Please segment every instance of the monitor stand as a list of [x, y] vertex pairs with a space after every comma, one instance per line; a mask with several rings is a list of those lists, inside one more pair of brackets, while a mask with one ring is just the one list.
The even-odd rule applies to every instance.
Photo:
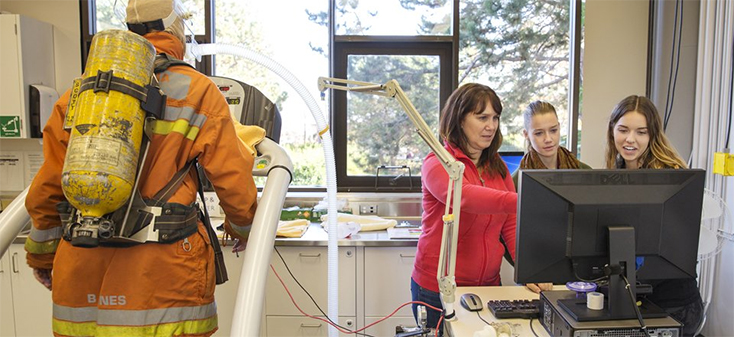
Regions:
[[[636, 303], [633, 303], [626, 286], [627, 284], [620, 275], [625, 274], [636, 299], [635, 238], [634, 228], [630, 226], [609, 226], [608, 230], [609, 246], [609, 290], [605, 299], [603, 310], [592, 310], [587, 308], [585, 299], [571, 299], [559, 300], [558, 305], [578, 322], [589, 321], [631, 319], [636, 319], [637, 315], [635, 309]], [[655, 304], [644, 300], [639, 308], [643, 318], [661, 318], [669, 315]]]

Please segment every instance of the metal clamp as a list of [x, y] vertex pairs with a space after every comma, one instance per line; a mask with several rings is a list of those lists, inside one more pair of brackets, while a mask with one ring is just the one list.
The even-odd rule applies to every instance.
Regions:
[[93, 87], [92, 88], [94, 93], [101, 91], [108, 93], [110, 89], [112, 81], [113, 75], [113, 70], [111, 70], [104, 72], [99, 69], [95, 78]]

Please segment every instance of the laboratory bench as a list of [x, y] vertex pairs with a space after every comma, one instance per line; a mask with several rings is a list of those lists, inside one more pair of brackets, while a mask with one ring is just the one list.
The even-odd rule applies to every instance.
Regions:
[[[340, 247], [417, 247], [417, 239], [390, 239], [386, 230], [373, 231], [360, 232], [344, 239], [339, 239], [336, 244]], [[328, 246], [328, 232], [324, 229], [320, 223], [310, 223], [304, 234], [299, 238], [288, 238], [276, 237], [275, 246]]]

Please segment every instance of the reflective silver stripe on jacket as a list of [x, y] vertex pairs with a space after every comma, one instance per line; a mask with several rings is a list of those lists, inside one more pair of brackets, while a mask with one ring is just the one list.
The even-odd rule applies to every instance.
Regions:
[[252, 227], [252, 225], [239, 226], [234, 223], [230, 221], [231, 228], [235, 231], [240, 235], [244, 237], [248, 237]]
[[36, 242], [44, 242], [56, 240], [60, 239], [62, 235], [62, 231], [63, 231], [62, 227], [55, 227], [50, 229], [42, 230], [32, 227], [29, 235], [30, 239]]
[[190, 126], [198, 127], [201, 128], [206, 120], [207, 119], [205, 115], [197, 113], [192, 107], [185, 106], [183, 107], [167, 106], [164, 113], [164, 120], [172, 122], [175, 122], [182, 119], [188, 121]]
[[207, 319], [216, 315], [216, 303], [212, 302], [211, 304], [199, 306], [164, 308], [160, 309], [140, 310], [125, 310], [99, 309], [96, 307], [80, 307], [80, 308], [64, 306], [56, 304], [53, 305], [53, 317], [58, 320], [77, 323], [90, 322], [95, 322], [99, 325], [130, 326], [143, 326], [157, 324], [169, 323]]

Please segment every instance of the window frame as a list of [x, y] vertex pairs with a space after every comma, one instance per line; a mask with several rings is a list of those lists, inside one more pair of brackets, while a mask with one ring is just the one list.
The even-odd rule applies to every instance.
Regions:
[[[81, 61], [82, 69], [84, 69], [93, 37], [97, 33], [96, 21], [96, 0], [80, 1], [81, 33]], [[204, 0], [205, 22], [205, 35], [195, 35], [196, 42], [201, 44], [214, 42], [215, 23], [214, 22], [214, 0]], [[198, 71], [208, 76], [214, 73], [214, 57], [210, 55], [201, 57], [201, 61], [196, 62], [195, 67]]]
[[[347, 61], [348, 55], [354, 54], [365, 55], [392, 55], [411, 55], [439, 55], [440, 61], [439, 103], [442, 108], [451, 93], [458, 86], [459, 66], [458, 58], [459, 46], [460, 0], [453, 0], [452, 34], [440, 36], [363, 36], [335, 35], [335, 26], [334, 13], [336, 6], [336, 0], [324, 0], [329, 2], [329, 57], [330, 77], [346, 78]], [[346, 171], [347, 155], [347, 140], [346, 92], [333, 91], [330, 96], [329, 119], [333, 127], [330, 130], [333, 140], [339, 191], [391, 192], [413, 192], [421, 190], [420, 176], [411, 177], [410, 183], [406, 180], [396, 186], [376, 188], [375, 176], [348, 176]], [[579, 111], [581, 47], [581, 16], [582, 0], [567, 0], [571, 4], [569, 33], [570, 63], [569, 86], [569, 118], [568, 147], [573, 153], [577, 154], [579, 131]], [[81, 64], [84, 69], [94, 33], [96, 33], [96, 6], [94, 0], [81, 0], [80, 4], [81, 30]], [[215, 0], [204, 0], [205, 34], [194, 36], [198, 43], [214, 43], [215, 21]], [[203, 56], [201, 62], [196, 62], [196, 69], [208, 76], [213, 75], [215, 65], [214, 56]], [[290, 191], [323, 191], [327, 188], [301, 187], [289, 187]], [[450, 54], [443, 52], [439, 54], [435, 50], [450, 50]]]
[[[364, 36], [358, 38], [352, 36], [348, 38], [342, 37], [335, 38], [332, 61], [333, 69], [333, 77], [347, 79], [348, 56], [353, 55], [423, 55], [439, 57], [439, 106], [443, 106], [452, 92], [456, 77], [453, 69], [454, 59], [454, 44], [451, 37], [409, 37], [399, 36], [383, 37]], [[412, 176], [410, 180], [406, 179], [395, 180], [395, 185], [389, 186], [378, 184], [377, 175], [367, 176], [348, 176], [347, 171], [347, 122], [347, 92], [338, 90], [332, 90], [330, 107], [331, 112], [332, 134], [334, 140], [334, 152], [337, 180], [337, 191], [344, 192], [416, 192], [421, 191], [420, 172], [411, 172]], [[387, 175], [379, 178], [390, 179], [396, 177]]]

